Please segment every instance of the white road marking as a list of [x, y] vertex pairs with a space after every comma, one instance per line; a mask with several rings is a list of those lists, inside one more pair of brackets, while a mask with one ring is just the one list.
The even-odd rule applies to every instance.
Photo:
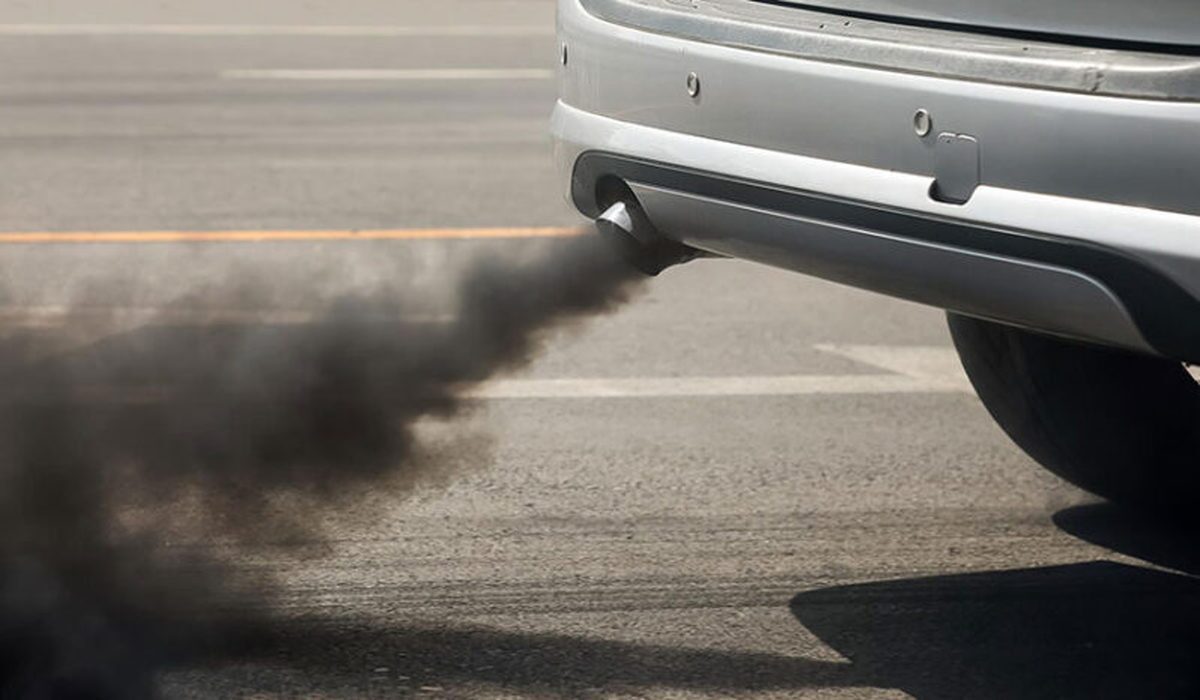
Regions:
[[949, 391], [973, 391], [954, 348], [949, 346], [906, 346], [818, 344], [813, 347], [820, 351], [843, 356], [858, 362], [876, 367], [942, 387]]
[[220, 78], [232, 80], [307, 80], [328, 81], [332, 80], [347, 81], [437, 81], [460, 80], [538, 80], [554, 78], [555, 72], [551, 69], [487, 69], [471, 68], [467, 69], [236, 69], [221, 71]]
[[554, 398], [628, 398], [823, 395], [929, 393], [959, 393], [972, 391], [953, 348], [918, 346], [817, 345], [818, 350], [840, 355], [891, 372], [886, 374], [820, 375], [771, 375], [749, 376], [534, 379], [499, 380], [488, 383], [469, 393], [473, 398], [486, 399]]
[[869, 375], [789, 375], [753, 376], [672, 377], [501, 380], [493, 381], [469, 393], [472, 398], [494, 399], [644, 398], [831, 395], [926, 393], [955, 393], [963, 390], [951, 383], [893, 374]]
[[75, 37], [98, 36], [169, 36], [192, 37], [250, 37], [273, 36], [326, 37], [502, 37], [547, 36], [555, 34], [552, 26], [450, 25], [446, 26], [392, 25], [371, 26], [363, 25], [225, 25], [159, 24], [30, 24], [0, 24], [0, 36], [56, 36]]
[[[972, 391], [953, 348], [940, 346], [822, 345], [813, 346], [819, 351], [836, 354], [883, 370], [887, 373], [831, 375], [769, 375], [528, 379], [504, 379], [488, 382], [466, 393], [467, 397], [483, 400], [505, 399], [640, 398], [836, 395], [928, 393], [968, 393]], [[95, 334], [85, 334], [87, 341], [149, 323], [262, 323], [307, 324], [319, 320], [321, 315], [303, 311], [268, 311], [225, 309], [72, 309], [64, 306], [0, 308], [0, 327], [53, 327], [77, 321], [99, 320]], [[169, 387], [90, 387], [82, 395], [101, 402], [136, 403], [160, 401], [170, 395]], [[448, 316], [433, 315], [392, 319], [416, 323], [445, 323], [454, 320]], [[78, 342], [63, 347], [77, 350]]]
[[[946, 377], [917, 377], [894, 374], [852, 375], [773, 375], [751, 376], [582, 378], [556, 379], [513, 379], [492, 381], [464, 393], [465, 398], [482, 400], [540, 399], [685, 398], [838, 395], [879, 395], [925, 393], [954, 393], [969, 392], [971, 388]], [[76, 393], [79, 399], [98, 403], [133, 404], [157, 403], [171, 399], [171, 387], [150, 385], [138, 387], [87, 386]]]

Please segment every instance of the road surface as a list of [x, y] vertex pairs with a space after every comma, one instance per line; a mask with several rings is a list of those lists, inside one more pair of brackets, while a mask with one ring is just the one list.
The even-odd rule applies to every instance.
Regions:
[[[275, 571], [282, 582], [276, 636], [268, 648], [171, 669], [161, 679], [168, 697], [547, 697], [762, 698], [1165, 697], [1195, 689], [1200, 597], [1190, 539], [1100, 504], [1039, 469], [1006, 440], [968, 389], [954, 358], [940, 312], [772, 269], [731, 261], [702, 261], [666, 272], [628, 307], [551, 341], [536, 364], [480, 391], [481, 408], [464, 430], [482, 451], [444, 484], [408, 494], [378, 494], [382, 505], [371, 522], [334, 523], [323, 555], [296, 560], [284, 545], [243, 564]], [[5, 343], [36, 342], [81, 355], [107, 334], [135, 332], [164, 302], [188, 296], [173, 323], [268, 323], [275, 313], [300, 323], [336, 295], [388, 290], [414, 300], [444, 289], [468, 260], [552, 244], [546, 231], [583, 224], [565, 202], [551, 160], [546, 121], [554, 98], [553, 3], [542, 0], [170, 2], [0, 2], [0, 321]], [[270, 307], [208, 308], [206, 293], [247, 275], [270, 282]], [[72, 307], [104, 315], [116, 308], [125, 324], [66, 339]]]

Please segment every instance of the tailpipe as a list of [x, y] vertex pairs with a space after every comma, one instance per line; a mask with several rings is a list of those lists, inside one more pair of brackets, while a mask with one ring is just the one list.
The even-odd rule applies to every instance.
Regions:
[[600, 234], [618, 253], [627, 262], [646, 275], [655, 276], [668, 267], [686, 262], [705, 255], [703, 252], [662, 236], [653, 225], [636, 200], [618, 200], [601, 213], [595, 223]]

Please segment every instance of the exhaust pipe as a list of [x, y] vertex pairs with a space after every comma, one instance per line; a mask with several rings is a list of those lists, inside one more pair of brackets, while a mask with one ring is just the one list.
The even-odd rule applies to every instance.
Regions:
[[620, 256], [638, 270], [649, 276], [655, 276], [668, 267], [707, 255], [700, 251], [662, 236], [653, 225], [635, 199], [616, 201], [600, 214], [595, 223], [599, 232], [617, 251]]

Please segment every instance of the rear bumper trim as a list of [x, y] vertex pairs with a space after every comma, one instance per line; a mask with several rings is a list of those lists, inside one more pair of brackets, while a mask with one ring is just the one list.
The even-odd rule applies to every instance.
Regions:
[[1040, 330], [1181, 359], [1200, 359], [1200, 324], [1180, 323], [1179, 319], [1200, 319], [1200, 302], [1162, 274], [1124, 253], [1086, 242], [1005, 229], [734, 178], [644, 159], [599, 152], [585, 152], [574, 162], [571, 198], [583, 214], [597, 214], [596, 184], [602, 177], [617, 177], [630, 184], [661, 231], [699, 248], [776, 264], [848, 284]]
[[1070, 92], [1151, 99], [1192, 101], [1200, 99], [1200, 60], [1196, 56], [1077, 46], [1018, 38], [981, 36], [967, 32], [909, 26], [863, 18], [850, 20], [840, 14], [796, 7], [785, 7], [746, 0], [697, 0], [685, 4], [672, 0], [579, 0], [586, 11], [599, 19], [642, 30], [705, 43], [823, 61], [942, 77]]

